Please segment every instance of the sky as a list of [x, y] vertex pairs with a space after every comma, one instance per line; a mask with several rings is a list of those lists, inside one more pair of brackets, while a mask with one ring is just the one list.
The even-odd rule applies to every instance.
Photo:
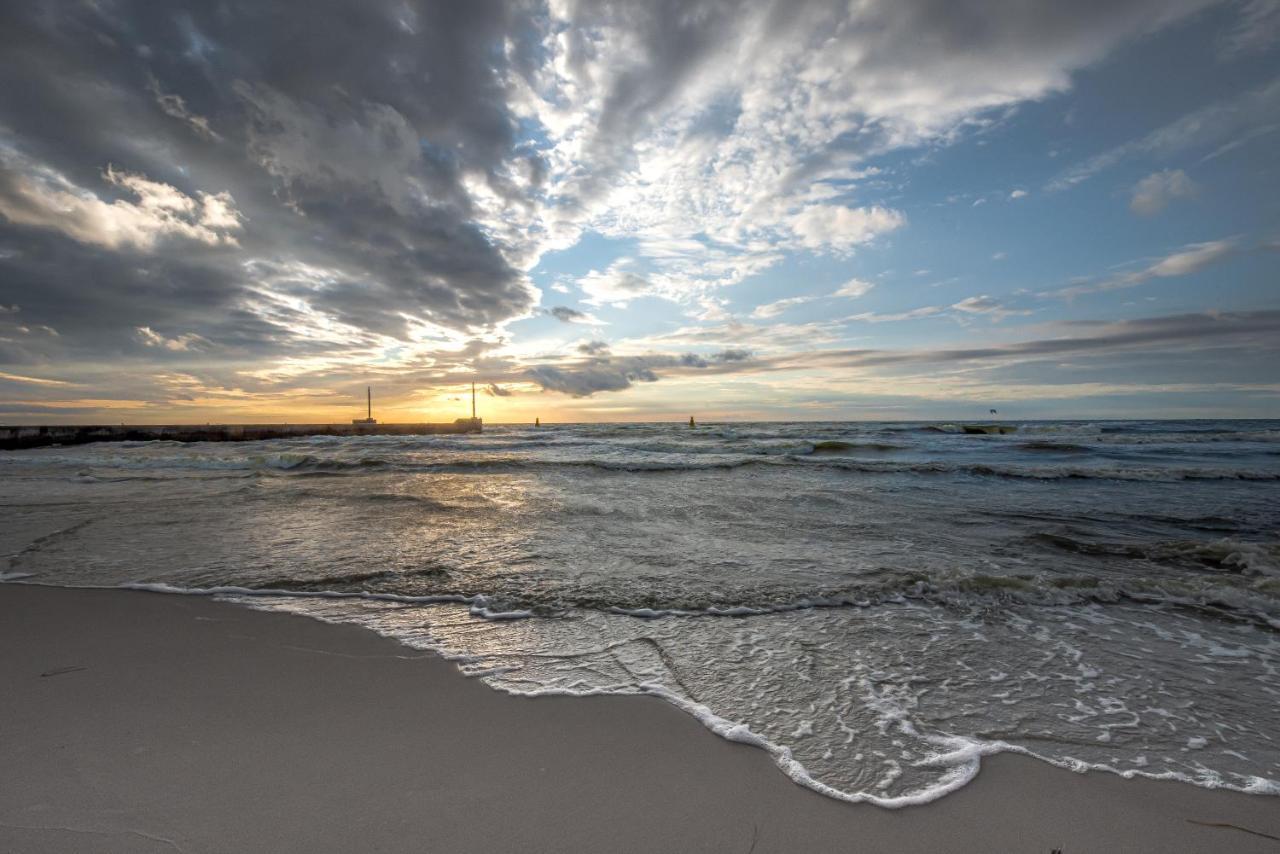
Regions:
[[380, 421], [446, 421], [469, 414], [471, 382], [480, 388], [479, 414], [490, 421], [949, 419], [1001, 414], [1013, 418], [1280, 417], [1280, 0], [950, 0], [554, 2], [98, 2], [0, 4], [0, 422], [29, 423], [332, 422], [361, 416], [367, 384]]

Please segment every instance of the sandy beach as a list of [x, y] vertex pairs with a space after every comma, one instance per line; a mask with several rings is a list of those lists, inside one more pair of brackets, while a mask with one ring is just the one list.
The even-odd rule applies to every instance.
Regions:
[[630, 697], [524, 699], [505, 695], [458, 674], [451, 664], [359, 628], [252, 610], [199, 597], [118, 591], [59, 589], [9, 584], [0, 588], [0, 852], [431, 851], [989, 851], [1270, 852], [1280, 850], [1280, 813], [1275, 799], [1097, 773], [1077, 774], [1014, 755], [988, 759], [974, 783], [929, 805], [893, 811], [837, 802], [791, 783], [761, 750], [723, 741], [686, 714], [657, 699]]

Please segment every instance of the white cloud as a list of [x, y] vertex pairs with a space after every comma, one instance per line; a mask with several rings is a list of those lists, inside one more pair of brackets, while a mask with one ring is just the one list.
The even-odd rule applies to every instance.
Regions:
[[167, 337], [158, 333], [146, 326], [141, 326], [136, 328], [135, 332], [137, 339], [147, 347], [156, 347], [176, 352], [183, 352], [209, 345], [209, 341], [198, 334], [188, 333], [173, 337]]
[[1235, 243], [1230, 240], [1222, 240], [1191, 245], [1158, 261], [1137, 275], [1147, 278], [1182, 276], [1197, 272], [1226, 257], [1235, 249]]
[[1040, 296], [1070, 298], [1084, 294], [1130, 288], [1155, 278], [1179, 277], [1196, 273], [1235, 254], [1238, 248], [1234, 238], [1188, 245], [1156, 261], [1141, 269], [1114, 276], [1094, 283], [1086, 283], [1041, 293]]
[[987, 315], [994, 321], [999, 321], [1011, 316], [1032, 314], [1029, 310], [1023, 310], [1011, 309], [999, 300], [988, 295], [970, 296], [954, 304], [950, 308], [965, 314], [976, 315]]
[[30, 384], [41, 386], [70, 386], [75, 384], [64, 381], [40, 378], [14, 374], [0, 371], [0, 380]]
[[1175, 199], [1194, 197], [1198, 191], [1198, 187], [1182, 169], [1156, 172], [1144, 178], [1134, 187], [1129, 207], [1134, 213], [1145, 216], [1151, 216], [1162, 211]]
[[997, 14], [964, 4], [940, 16], [931, 2], [812, 3], [766, 2], [728, 9], [701, 6], [694, 0], [677, 16], [656, 4], [551, 3], [541, 43], [549, 58], [545, 66], [509, 79], [512, 101], [522, 117], [540, 123], [548, 140], [546, 194], [534, 210], [489, 226], [509, 243], [523, 243], [522, 258], [574, 244], [584, 229], [639, 242], [637, 256], [655, 261], [697, 258], [699, 245], [718, 249], [736, 260], [733, 274], [712, 273], [696, 261], [675, 272], [684, 282], [663, 290], [690, 303], [777, 263], [784, 251], [845, 252], [905, 223], [901, 215], [865, 193], [869, 158], [906, 148], [946, 143], [973, 129], [998, 120], [994, 111], [1068, 89], [1072, 72], [1102, 58], [1124, 40], [1151, 32], [1200, 8], [1213, 0], [1135, 0], [1090, 6], [1041, 2], [1014, 3]]
[[636, 298], [657, 293], [654, 286], [649, 278], [629, 269], [630, 259], [622, 259], [603, 271], [593, 270], [578, 280], [577, 284], [588, 297], [587, 302], [594, 305], [625, 305]]
[[1010, 200], [1014, 200], [1026, 197], [1030, 194], [1022, 189], [1015, 189], [1010, 193], [1009, 198]]
[[752, 313], [752, 317], [763, 319], [772, 318], [795, 306], [811, 302], [819, 297], [813, 296], [803, 296], [783, 299], [756, 307]]
[[861, 297], [874, 288], [874, 283], [856, 278], [851, 279], [830, 295], [834, 297], [855, 298]]
[[879, 236], [902, 227], [906, 222], [906, 217], [901, 212], [877, 206], [866, 208], [853, 208], [831, 205], [812, 205], [790, 219], [791, 228], [804, 246], [813, 249], [832, 249], [838, 251], [847, 251], [857, 245], [867, 243]]
[[108, 166], [102, 177], [109, 183], [133, 194], [135, 201], [120, 199], [108, 203], [49, 167], [34, 162], [0, 142], [0, 165], [11, 172], [11, 180], [0, 188], [0, 214], [15, 224], [58, 230], [80, 242], [113, 249], [128, 248], [151, 250], [161, 238], [177, 237], [211, 245], [236, 245], [235, 233], [242, 228], [242, 218], [228, 193], [188, 195], [171, 186]]
[[848, 320], [872, 323], [893, 322], [916, 319], [938, 315], [945, 310], [945, 306], [925, 306], [901, 312], [881, 314], [872, 312], [868, 312], [850, 316]]

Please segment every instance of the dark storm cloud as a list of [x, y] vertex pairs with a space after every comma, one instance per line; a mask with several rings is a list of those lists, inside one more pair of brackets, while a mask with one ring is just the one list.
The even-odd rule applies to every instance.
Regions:
[[581, 321], [587, 317], [586, 313], [564, 306], [557, 306], [550, 309], [548, 313], [562, 322], [569, 323]]
[[[29, 323], [49, 325], [63, 335], [31, 358], [69, 354], [110, 356], [139, 346], [134, 330], [143, 325], [168, 336], [199, 335], [219, 352], [226, 348], [264, 355], [307, 347], [292, 330], [252, 311], [251, 289], [264, 287], [244, 265], [248, 259], [299, 262], [326, 272], [302, 297], [311, 309], [365, 332], [404, 337], [408, 315], [458, 329], [485, 327], [525, 312], [532, 302], [528, 286], [478, 224], [465, 181], [480, 182], [505, 195], [519, 192], [507, 175], [514, 168], [538, 171], [537, 157], [520, 148], [504, 75], [532, 61], [522, 3], [323, 2], [306, 4], [124, 2], [108, 4], [4, 4], [0, 11], [0, 266], [0, 305], [20, 304]], [[145, 177], [144, 196], [111, 175]], [[202, 199], [221, 194], [228, 211], [206, 211]]]
[[622, 357], [599, 355], [573, 364], [536, 366], [526, 371], [525, 378], [541, 386], [544, 390], [560, 392], [576, 397], [586, 397], [598, 392], [623, 390], [638, 382], [656, 382], [660, 379], [659, 371], [666, 375], [685, 373], [721, 373], [739, 370], [725, 366], [735, 363], [746, 363], [750, 358], [750, 354], [740, 350], [727, 350], [709, 356], [687, 353], [677, 355], [657, 354]]
[[619, 391], [629, 388], [636, 382], [654, 382], [659, 379], [652, 369], [643, 364], [628, 361], [615, 363], [591, 363], [565, 368], [557, 366], [539, 366], [529, 369], [527, 377], [545, 390], [563, 393], [575, 397], [586, 397], [601, 391]]

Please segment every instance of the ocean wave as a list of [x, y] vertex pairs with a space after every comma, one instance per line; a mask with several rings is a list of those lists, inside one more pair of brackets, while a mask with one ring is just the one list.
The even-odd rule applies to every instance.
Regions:
[[[543, 587], [519, 577], [490, 578], [483, 590], [470, 589], [465, 576], [456, 576], [440, 564], [409, 570], [369, 570], [344, 575], [272, 578], [240, 585], [190, 588], [205, 593], [235, 592], [244, 595], [361, 598], [421, 604], [450, 602], [471, 604], [474, 615], [492, 619], [523, 617], [561, 618], [581, 610], [642, 619], [687, 618], [747, 618], [818, 609], [863, 609], [920, 602], [960, 609], [1001, 609], [1011, 606], [1052, 607], [1137, 604], [1193, 611], [1202, 617], [1280, 630], [1280, 544], [1242, 541], [1226, 538], [1214, 542], [1154, 544], [1141, 551], [1115, 551], [1116, 556], [1159, 563], [1179, 562], [1201, 571], [1093, 574], [1085, 572], [1014, 574], [887, 570], [837, 585], [790, 589], [766, 583], [716, 593], [686, 586], [620, 585], [607, 589], [561, 584]], [[1060, 537], [1041, 540], [1055, 547], [1064, 547]]]
[[1248, 624], [1280, 631], [1280, 585], [1267, 581], [1249, 585], [1199, 583], [1161, 578], [1136, 578], [1122, 582], [1084, 575], [1066, 575], [1045, 581], [1013, 576], [977, 574], [957, 579], [920, 579], [851, 588], [838, 592], [802, 596], [784, 601], [731, 604], [672, 603], [668, 607], [612, 605], [604, 609], [611, 614], [647, 619], [674, 617], [749, 617], [828, 608], [865, 608], [919, 601], [950, 607], [999, 607], [1017, 604], [1038, 607], [1066, 607], [1092, 605], [1139, 604], [1172, 607], [1196, 612], [1204, 617]]
[[865, 451], [888, 452], [902, 450], [906, 450], [907, 446], [899, 444], [884, 442], [848, 441], [840, 440], [824, 440], [813, 442], [811, 453], [815, 455], [832, 454], [841, 454], [853, 451]]
[[1074, 443], [1065, 442], [1045, 441], [1035, 441], [1021, 442], [1014, 446], [1020, 450], [1065, 453], [1087, 453], [1092, 450], [1086, 446]]
[[[939, 458], [924, 460], [862, 458], [861, 454], [895, 452], [908, 449], [898, 443], [843, 440], [818, 440], [732, 449], [718, 448], [687, 452], [609, 448], [586, 455], [564, 454], [523, 455], [470, 449], [464, 454], [421, 453], [381, 454], [368, 447], [361, 455], [335, 456], [294, 451], [235, 455], [188, 453], [157, 455], [42, 455], [38, 464], [71, 467], [82, 482], [166, 477], [170, 471], [237, 476], [245, 473], [267, 476], [344, 475], [391, 472], [454, 472], [578, 468], [617, 472], [652, 473], [735, 469], [747, 466], [803, 466], [872, 474], [950, 474], [1044, 480], [1091, 479], [1150, 481], [1213, 480], [1280, 481], [1280, 467], [1256, 464], [1246, 458], [1235, 465], [1179, 465], [1143, 458], [1127, 461], [1041, 463]], [[1037, 440], [1010, 445], [1014, 450], [1069, 453], [1076, 457], [1089, 450], [1079, 444]], [[658, 443], [653, 448], [678, 447], [678, 443]]]
[[355, 463], [333, 461], [294, 466], [286, 470], [341, 472], [374, 467], [408, 472], [419, 471], [533, 470], [552, 468], [581, 468], [612, 472], [647, 473], [689, 472], [734, 469], [752, 466], [781, 466], [798, 465], [872, 474], [953, 474], [1039, 480], [1094, 479], [1148, 481], [1227, 480], [1280, 481], [1280, 470], [1194, 466], [1185, 467], [1125, 465], [1094, 466], [1074, 465], [1027, 465], [995, 463], [932, 461], [919, 462], [844, 458], [836, 453], [818, 454], [809, 452], [759, 456], [736, 454], [708, 455], [698, 458], [654, 459], [604, 458], [537, 459], [502, 457], [422, 462], [396, 462], [385, 460], [365, 460]]
[[489, 620], [525, 619], [533, 616], [532, 612], [519, 610], [502, 610], [491, 606], [488, 597], [481, 595], [444, 594], [416, 596], [388, 593], [350, 592], [319, 590], [300, 591], [296, 590], [254, 588], [231, 585], [220, 585], [208, 587], [184, 587], [161, 582], [125, 582], [116, 588], [149, 592], [205, 596], [282, 597], [294, 597], [328, 599], [361, 599], [419, 605], [442, 604], [468, 604], [471, 615]]
[[1035, 539], [1067, 551], [1095, 556], [1127, 558], [1169, 563], [1178, 562], [1253, 575], [1280, 576], [1280, 543], [1264, 543], [1225, 538], [1210, 542], [1190, 541], [1130, 542], [1102, 542], [1073, 537], [1065, 534], [1045, 532], [1035, 535]]
[[[1201, 466], [1170, 467], [1127, 465], [1096, 466], [1074, 465], [1029, 465], [986, 463], [884, 461], [850, 458], [833, 452], [829, 454], [790, 454], [773, 457], [747, 457], [728, 455], [698, 459], [560, 459], [489, 458], [419, 462], [400, 462], [380, 459], [291, 461], [286, 463], [248, 461], [237, 466], [220, 466], [224, 477], [243, 477], [229, 472], [242, 471], [251, 475], [285, 477], [324, 477], [351, 476], [366, 473], [427, 473], [464, 474], [482, 472], [510, 472], [567, 469], [593, 470], [606, 473], [661, 474], [725, 471], [750, 467], [777, 467], [800, 466], [849, 473], [876, 475], [946, 475], [1050, 481], [1065, 480], [1097, 480], [1162, 482], [1199, 481], [1280, 481], [1280, 472], [1263, 469]], [[73, 480], [83, 483], [135, 480], [170, 480], [166, 476], [120, 477], [78, 474]], [[202, 465], [194, 470], [206, 471]], [[164, 467], [181, 471], [181, 467]]]
[[718, 425], [692, 431], [669, 424], [577, 425], [545, 429], [499, 427], [478, 436], [405, 436], [318, 437], [243, 443], [177, 443], [165, 441], [2, 452], [0, 462], [24, 478], [49, 472], [87, 484], [134, 478], [174, 479], [191, 476], [342, 477], [372, 473], [459, 473], [577, 468], [610, 472], [653, 473], [735, 469], [750, 466], [803, 466], [869, 474], [950, 475], [1048, 480], [1095, 479], [1142, 481], [1226, 480], [1280, 481], [1280, 467], [1275, 460], [1280, 433], [1274, 422], [1008, 422], [1019, 431], [1008, 435], [966, 436], [960, 423], [821, 423]]
[[1245, 480], [1268, 481], [1280, 480], [1280, 472], [1255, 469], [1230, 469], [1206, 467], [1141, 466], [1135, 465], [1084, 466], [1080, 465], [1052, 465], [1034, 466], [1015, 464], [933, 461], [929, 462], [861, 461], [808, 461], [802, 457], [796, 461], [851, 471], [875, 473], [948, 474], [965, 474], [983, 476], [1041, 480], [1092, 479], [1147, 481], [1220, 480]]

